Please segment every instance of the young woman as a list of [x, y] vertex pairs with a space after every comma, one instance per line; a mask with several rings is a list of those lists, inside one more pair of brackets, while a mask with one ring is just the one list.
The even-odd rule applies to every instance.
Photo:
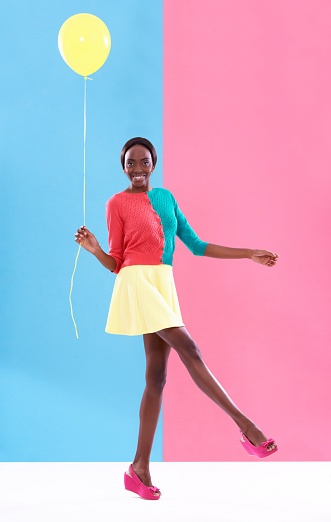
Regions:
[[231, 248], [203, 242], [191, 228], [171, 192], [163, 188], [152, 188], [149, 180], [157, 162], [157, 154], [152, 144], [146, 139], [137, 137], [129, 140], [124, 146], [121, 153], [122, 167], [130, 182], [127, 189], [112, 196], [106, 203], [106, 216], [108, 228], [109, 253], [104, 252], [93, 234], [84, 226], [77, 230], [75, 241], [92, 254], [109, 270], [117, 275], [115, 282], [105, 332], [126, 335], [143, 335], [146, 357], [146, 385], [140, 408], [140, 422], [137, 451], [133, 462], [124, 476], [125, 488], [147, 499], [155, 500], [160, 498], [161, 491], [152, 485], [149, 467], [149, 460], [162, 402], [162, 394], [166, 379], [168, 357], [172, 347], [178, 354], [197, 386], [232, 418], [240, 429], [242, 446], [251, 454], [261, 458], [271, 455], [278, 449], [274, 439], [267, 439], [263, 432], [247, 417], [241, 412], [206, 366], [196, 343], [186, 329], [182, 319], [173, 276], [172, 266], [176, 234], [194, 255], [218, 258], [248, 258], [265, 266], [274, 267], [279, 256], [269, 251]]

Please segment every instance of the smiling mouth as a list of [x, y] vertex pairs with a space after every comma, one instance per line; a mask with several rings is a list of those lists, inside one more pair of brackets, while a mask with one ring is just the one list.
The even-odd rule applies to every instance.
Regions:
[[132, 176], [132, 179], [137, 180], [139, 180], [137, 181], [144, 179], [142, 178], [146, 177], [146, 175], [142, 175], [138, 176]]

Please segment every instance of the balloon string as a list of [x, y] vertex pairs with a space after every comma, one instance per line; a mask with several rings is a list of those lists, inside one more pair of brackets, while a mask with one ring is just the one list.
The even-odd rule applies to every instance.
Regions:
[[[84, 77], [85, 81], [84, 98], [84, 184], [83, 199], [84, 221], [84, 227], [85, 225], [85, 160], [86, 138], [86, 79], [94, 80], [91, 78]], [[73, 284], [73, 277], [76, 269], [77, 261], [79, 254], [81, 246], [79, 243], [79, 247], [75, 262], [74, 270], [72, 276], [71, 281], [71, 285], [69, 297], [70, 304], [71, 310], [71, 315], [74, 323], [76, 334], [77, 340], [78, 336], [76, 324], [73, 315], [71, 297], [72, 290]]]
[[83, 200], [84, 220], [84, 227], [85, 225], [85, 153], [86, 133], [86, 76], [85, 79], [84, 100], [84, 187]]
[[69, 298], [70, 302], [71, 311], [71, 315], [74, 323], [76, 334], [77, 340], [78, 338], [78, 336], [76, 324], [73, 315], [71, 299], [71, 295], [73, 284], [73, 278], [76, 268], [77, 261], [79, 253], [81, 246], [80, 244], [79, 247], [75, 262], [74, 270], [71, 279], [71, 286]]

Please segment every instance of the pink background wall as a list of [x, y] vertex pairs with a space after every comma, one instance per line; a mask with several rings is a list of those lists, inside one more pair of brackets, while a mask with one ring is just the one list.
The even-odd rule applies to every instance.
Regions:
[[[331, 3], [327, 1], [218, 1], [164, 0], [164, 186], [172, 191], [189, 222], [202, 240], [226, 246], [265, 249], [278, 253], [280, 258], [275, 268], [268, 268], [247, 259], [227, 260], [193, 256], [177, 237], [174, 272], [183, 318], [187, 329], [198, 344], [207, 365], [241, 410], [257, 424], [267, 437], [275, 437], [280, 450], [270, 458], [274, 461], [330, 461], [331, 449], [328, 444], [330, 381], [330, 195], [331, 77], [330, 68], [331, 42], [330, 35]], [[164, 399], [164, 461], [237, 461], [252, 460], [239, 443], [239, 430], [234, 422], [196, 387], [176, 353], [172, 350]]]

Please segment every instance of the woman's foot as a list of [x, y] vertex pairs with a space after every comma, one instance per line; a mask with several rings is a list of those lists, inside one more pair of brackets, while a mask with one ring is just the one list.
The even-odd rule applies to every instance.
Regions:
[[[139, 465], [132, 463], [131, 465], [132, 467], [134, 472], [143, 484], [148, 487], [153, 487], [149, 470], [145, 468], [139, 467]], [[132, 477], [130, 467], [126, 473], [131, 477]], [[160, 496], [161, 493], [155, 493], [156, 496]]]
[[[263, 433], [252, 421], [249, 421], [244, 424], [239, 426], [239, 427], [243, 433], [252, 444], [257, 447], [261, 445], [263, 441], [264, 442], [268, 440]], [[270, 443], [267, 448], [267, 451], [271, 451], [278, 445], [274, 443]], [[246, 440], [242, 437], [240, 440], [243, 442]]]

